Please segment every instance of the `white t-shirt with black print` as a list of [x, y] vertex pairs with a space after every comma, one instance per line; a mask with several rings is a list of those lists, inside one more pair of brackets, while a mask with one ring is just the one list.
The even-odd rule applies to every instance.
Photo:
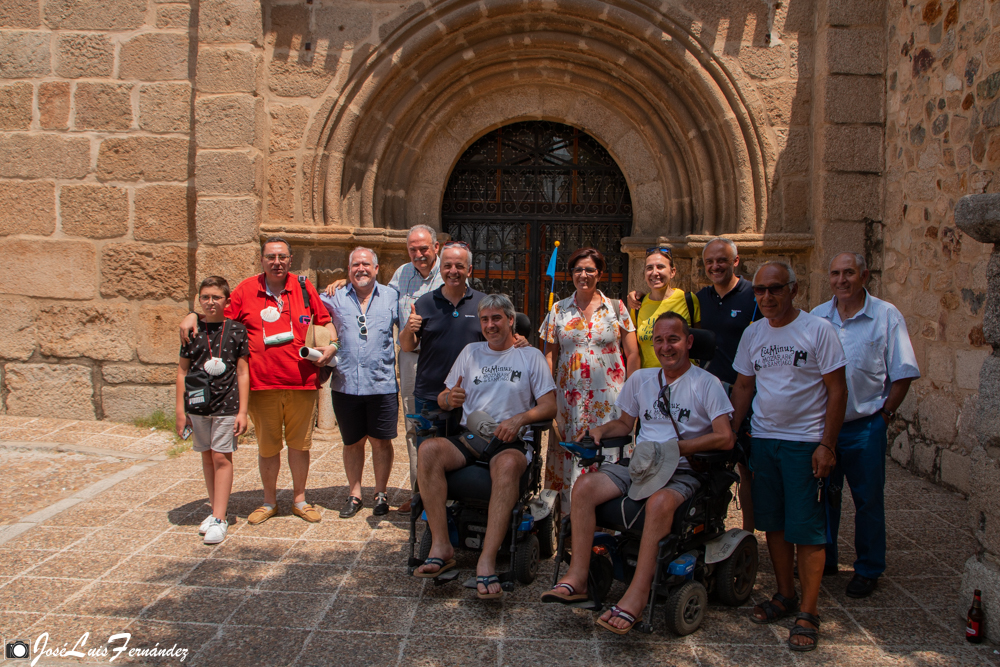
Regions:
[[[713, 432], [712, 421], [720, 416], [732, 414], [733, 409], [726, 392], [718, 378], [693, 364], [684, 374], [669, 384], [670, 411], [681, 433], [677, 433], [659, 398], [662, 386], [667, 386], [667, 381], [661, 377], [662, 370], [658, 368], [640, 369], [633, 373], [626, 382], [615, 405], [625, 413], [640, 420], [639, 441], [665, 442], [673, 439], [690, 440]], [[678, 468], [690, 468], [685, 457], [681, 457]]]
[[828, 394], [822, 376], [845, 366], [847, 362], [842, 345], [833, 326], [826, 320], [800, 310], [795, 320], [785, 326], [774, 328], [765, 318], [753, 323], [745, 331], [741, 339], [733, 366], [741, 375], [756, 376], [757, 393], [753, 401], [751, 432], [754, 437], [803, 442], [821, 442], [824, 431]]
[[537, 398], [555, 390], [556, 387], [544, 357], [538, 349], [530, 347], [518, 348], [512, 347], [500, 352], [490, 349], [487, 341], [467, 344], [454, 363], [445, 381], [445, 386], [450, 389], [462, 378], [462, 387], [466, 393], [461, 425], [465, 427], [468, 415], [478, 410], [486, 412], [498, 423], [530, 409], [535, 406]]

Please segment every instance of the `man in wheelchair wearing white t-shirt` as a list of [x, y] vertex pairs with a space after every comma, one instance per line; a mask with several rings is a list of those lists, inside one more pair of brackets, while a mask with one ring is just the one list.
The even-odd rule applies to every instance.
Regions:
[[[550, 420], [556, 416], [555, 386], [543, 355], [535, 347], [514, 348], [515, 307], [507, 297], [495, 294], [484, 297], [477, 308], [485, 341], [467, 345], [456, 360], [445, 382], [446, 389], [438, 395], [438, 404], [443, 410], [462, 409], [461, 425], [465, 428], [469, 416], [476, 411], [487, 412], [496, 424], [493, 436], [501, 445], [493, 445], [489, 466], [492, 483], [486, 531], [477, 568], [477, 591], [480, 598], [495, 598], [503, 594], [496, 573], [496, 556], [506, 534], [512, 510], [518, 498], [520, 479], [528, 464], [526, 444], [521, 438], [523, 428], [528, 424]], [[428, 557], [413, 575], [420, 577], [435, 577], [455, 566], [454, 549], [450, 541], [446, 514], [447, 486], [446, 473], [474, 464], [478, 458], [463, 444], [460, 436], [424, 440], [418, 450], [418, 484], [433, 542]]]
[[[600, 617], [598, 624], [618, 634], [625, 634], [639, 621], [648, 599], [656, 565], [659, 541], [670, 533], [675, 512], [701, 486], [697, 478], [684, 472], [692, 468], [684, 457], [697, 452], [732, 449], [736, 439], [730, 425], [732, 407], [725, 390], [718, 379], [690, 362], [689, 352], [694, 341], [685, 318], [673, 312], [661, 314], [653, 326], [653, 348], [662, 367], [637, 370], [626, 382], [616, 402], [622, 414], [619, 418], [589, 431], [597, 447], [601, 440], [631, 434], [637, 418], [641, 417], [637, 443], [678, 441], [680, 459], [674, 474], [645, 499], [645, 518], [635, 572], [628, 588], [618, 603]], [[596, 524], [596, 508], [603, 503], [628, 494], [633, 482], [628, 465], [604, 464], [595, 472], [581, 476], [572, 490], [572, 559], [566, 576], [541, 598], [542, 602], [572, 604], [589, 599], [587, 587], [590, 558]]]

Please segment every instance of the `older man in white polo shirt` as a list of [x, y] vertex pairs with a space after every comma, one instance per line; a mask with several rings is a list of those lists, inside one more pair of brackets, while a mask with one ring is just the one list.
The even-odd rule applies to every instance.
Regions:
[[837, 462], [830, 477], [828, 498], [831, 502], [828, 518], [830, 541], [826, 547], [825, 574], [837, 573], [838, 565], [838, 536], [841, 511], [839, 490], [847, 478], [856, 507], [854, 576], [846, 587], [848, 597], [861, 598], [870, 595], [876, 588], [878, 579], [885, 569], [886, 537], [884, 494], [887, 428], [907, 393], [912, 380], [920, 375], [904, 319], [896, 307], [867, 293], [865, 287], [869, 274], [864, 256], [856, 253], [844, 252], [834, 257], [830, 264], [829, 277], [834, 298], [811, 311], [834, 325], [847, 357], [846, 378], [849, 390], [845, 419], [837, 441]]

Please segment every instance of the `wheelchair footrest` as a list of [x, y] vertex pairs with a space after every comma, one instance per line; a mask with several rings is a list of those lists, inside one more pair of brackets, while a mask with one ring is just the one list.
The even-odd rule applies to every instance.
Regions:
[[443, 585], [449, 583], [453, 581], [457, 578], [458, 574], [458, 570], [453, 569], [448, 571], [437, 577], [434, 577], [432, 580], [435, 586]]
[[604, 605], [597, 604], [593, 599], [589, 599], [572, 603], [568, 603], [563, 606], [567, 606], [587, 610], [596, 611], [600, 611]]

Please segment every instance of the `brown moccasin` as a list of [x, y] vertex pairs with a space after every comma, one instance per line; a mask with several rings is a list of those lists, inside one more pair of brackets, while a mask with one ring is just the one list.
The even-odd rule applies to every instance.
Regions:
[[301, 510], [293, 505], [292, 511], [294, 515], [298, 516], [309, 522], [315, 523], [321, 521], [321, 515], [312, 505], [306, 504]]
[[277, 513], [277, 507], [269, 510], [266, 506], [261, 506], [253, 511], [248, 517], [247, 522], [251, 525], [257, 525], [276, 515]]

